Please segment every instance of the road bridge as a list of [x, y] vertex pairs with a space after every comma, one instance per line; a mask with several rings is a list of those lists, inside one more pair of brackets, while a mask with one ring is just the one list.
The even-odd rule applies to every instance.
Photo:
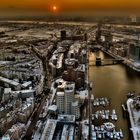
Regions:
[[[98, 66], [105, 66], [105, 65], [115, 65], [115, 64], [119, 64], [122, 63], [124, 60], [123, 59], [96, 59], [96, 60], [90, 60], [89, 63], [90, 66], [98, 65]], [[97, 63], [99, 63], [97, 64]], [[99, 64], [99, 65], [98, 64]]]

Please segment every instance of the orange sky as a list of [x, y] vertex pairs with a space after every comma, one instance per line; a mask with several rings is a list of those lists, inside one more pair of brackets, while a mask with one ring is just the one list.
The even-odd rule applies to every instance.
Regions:
[[28, 10], [41, 11], [46, 11], [46, 12], [50, 11], [50, 6], [51, 8], [54, 4], [55, 5], [57, 6], [59, 11], [63, 12], [67, 12], [67, 11], [71, 12], [76, 11], [112, 11], [118, 11], [127, 12], [125, 11], [134, 12], [140, 12], [140, 0], [0, 0], [0, 9], [10, 9], [14, 10], [15, 9], [19, 9], [24, 11]]

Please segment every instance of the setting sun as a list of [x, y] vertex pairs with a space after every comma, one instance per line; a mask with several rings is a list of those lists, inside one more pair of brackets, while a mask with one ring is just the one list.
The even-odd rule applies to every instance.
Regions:
[[56, 11], [58, 9], [56, 8], [58, 7], [54, 6], [52, 7], [53, 11]]

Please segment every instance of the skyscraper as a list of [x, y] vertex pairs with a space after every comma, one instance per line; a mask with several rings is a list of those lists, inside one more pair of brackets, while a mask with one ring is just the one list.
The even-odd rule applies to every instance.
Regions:
[[65, 105], [64, 94], [64, 92], [57, 92], [56, 100], [56, 104], [58, 108], [58, 112], [61, 114], [62, 113], [64, 113], [65, 109], [64, 110]]
[[67, 114], [71, 114], [71, 103], [73, 102], [74, 98], [75, 84], [76, 83], [71, 82], [67, 83], [67, 84], [64, 91], [65, 93], [65, 113]]

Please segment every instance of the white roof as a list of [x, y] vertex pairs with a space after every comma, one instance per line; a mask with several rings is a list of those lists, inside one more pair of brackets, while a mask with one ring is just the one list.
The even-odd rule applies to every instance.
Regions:
[[11, 93], [11, 88], [5, 88], [4, 90], [4, 94], [9, 93]]
[[2, 138], [2, 140], [10, 140], [10, 138], [9, 133], [8, 135], [4, 135]]
[[17, 86], [21, 84], [17, 82], [6, 78], [0, 76], [0, 81], [2, 81], [14, 86]]
[[27, 87], [33, 83], [30, 81], [26, 82], [22, 84], [23, 87]]
[[31, 93], [32, 91], [32, 93], [36, 91], [32, 89], [27, 89], [29, 90], [24, 90], [16, 91], [12, 91], [13, 94], [21, 93], [25, 94], [26, 93]]
[[56, 105], [52, 105], [48, 107], [48, 110], [51, 110], [56, 111], [57, 110], [57, 106]]
[[78, 101], [74, 101], [76, 102], [72, 102], [72, 106], [75, 107], [79, 106], [78, 105]]
[[64, 94], [64, 92], [57, 92], [57, 96], [63, 96]]

